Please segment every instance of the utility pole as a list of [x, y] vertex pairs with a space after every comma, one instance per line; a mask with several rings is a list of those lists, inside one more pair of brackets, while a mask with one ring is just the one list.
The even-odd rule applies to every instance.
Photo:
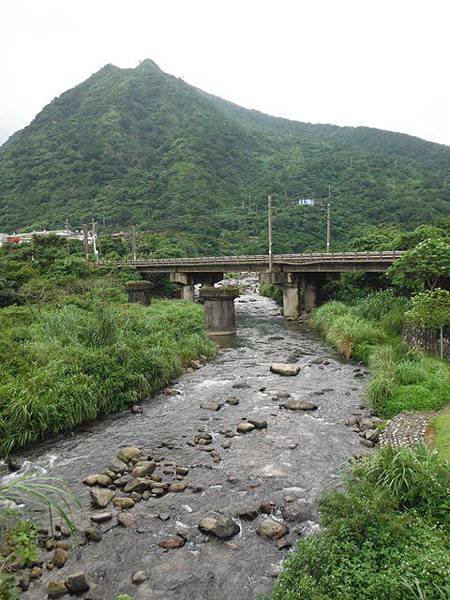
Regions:
[[328, 201], [327, 206], [327, 210], [326, 214], [327, 218], [326, 243], [326, 252], [328, 253], [330, 252], [331, 240], [331, 206], [330, 202], [331, 194], [331, 188], [329, 185]]
[[273, 218], [272, 201], [272, 195], [268, 195], [268, 234], [269, 238], [268, 245], [268, 253], [269, 261], [268, 268], [270, 274], [273, 270], [273, 251], [272, 247], [273, 243], [272, 236], [272, 222]]
[[137, 255], [136, 236], [136, 230], [134, 224], [132, 227], [132, 247], [133, 261], [136, 261], [137, 259]]
[[331, 207], [329, 202], [327, 205], [327, 227], [326, 248], [326, 252], [328, 253], [330, 252], [331, 238]]
[[98, 256], [98, 252], [96, 242], [96, 236], [95, 221], [93, 217], [92, 220], [92, 230], [93, 246], [93, 250], [96, 264], [98, 264], [99, 261]]
[[65, 223], [65, 233], [66, 239], [67, 253], [70, 254], [69, 235], [69, 220], [70, 219], [66, 218]]
[[87, 224], [83, 224], [82, 229], [83, 227], [83, 248], [86, 262], [89, 262], [89, 253], [88, 232], [88, 226]]

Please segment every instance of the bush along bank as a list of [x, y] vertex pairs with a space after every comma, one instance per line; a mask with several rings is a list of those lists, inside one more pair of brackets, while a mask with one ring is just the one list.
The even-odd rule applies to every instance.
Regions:
[[366, 389], [366, 402], [380, 417], [389, 418], [403, 411], [410, 410], [436, 410], [442, 408], [450, 400], [450, 365], [444, 361], [411, 350], [401, 339], [401, 330], [404, 316], [410, 305], [409, 299], [396, 296], [389, 290], [371, 294], [351, 306], [336, 301], [330, 302], [317, 309], [312, 316], [312, 322], [327, 342], [347, 358], [355, 358], [367, 364], [372, 372], [372, 377]]
[[422, 447], [415, 450], [385, 448], [368, 458], [352, 464], [345, 480], [345, 490], [329, 492], [320, 502], [321, 532], [301, 541], [296, 552], [285, 561], [283, 572], [278, 579], [271, 596], [271, 600], [422, 600], [443, 600], [450, 597], [450, 583], [448, 577], [450, 570], [450, 471], [448, 465], [433, 452]]
[[74, 304], [68, 303], [60, 307], [51, 306], [38, 310], [28, 307], [3, 308], [0, 314], [0, 455], [6, 455], [15, 449], [74, 428], [101, 415], [122, 410], [159, 390], [180, 374], [190, 362], [202, 356], [211, 357], [215, 351], [204, 330], [202, 308], [192, 303], [181, 301], [156, 301], [149, 307], [93, 301], [76, 303], [74, 298]]

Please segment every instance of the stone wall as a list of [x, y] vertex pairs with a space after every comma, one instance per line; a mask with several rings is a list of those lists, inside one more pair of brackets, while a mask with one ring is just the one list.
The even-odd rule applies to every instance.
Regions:
[[[435, 355], [440, 356], [440, 331], [420, 328], [410, 323], [405, 323], [403, 330], [403, 339], [411, 348], [419, 350]], [[444, 357], [450, 360], [450, 327], [448, 326], [443, 329], [443, 353]]]

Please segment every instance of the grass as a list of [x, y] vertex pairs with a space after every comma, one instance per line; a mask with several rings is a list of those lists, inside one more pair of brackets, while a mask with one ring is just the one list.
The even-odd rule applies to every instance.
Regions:
[[140, 401], [163, 387], [181, 373], [184, 366], [201, 355], [212, 356], [215, 348], [204, 333], [202, 307], [183, 301], [156, 301], [149, 307], [127, 304], [111, 304], [90, 299], [39, 310], [15, 307], [2, 309], [0, 317], [0, 455], [5, 455], [15, 449], [74, 428], [103, 414], [123, 410], [129, 405]]
[[360, 462], [354, 462], [345, 479], [345, 490], [328, 492], [320, 501], [321, 532], [300, 541], [297, 550], [284, 562], [284, 569], [276, 584], [271, 596], [271, 600], [351, 600], [357, 599], [398, 600], [443, 600], [449, 598], [450, 542], [450, 471], [447, 464], [438, 457], [436, 453], [421, 447], [414, 450], [403, 449], [399, 451], [387, 448]]
[[373, 294], [351, 306], [335, 301], [330, 302], [317, 309], [312, 315], [312, 322], [327, 342], [338, 350], [343, 356], [360, 360], [369, 366], [373, 374], [365, 393], [367, 402], [381, 417], [389, 418], [405, 410], [437, 410], [447, 404], [450, 397], [450, 365], [444, 361], [412, 351], [402, 342], [400, 336], [402, 317], [408, 306], [408, 301], [394, 296], [388, 290]]
[[434, 446], [441, 457], [443, 459], [450, 463], [450, 405], [436, 417], [432, 420], [431, 426], [433, 433], [432, 437]]

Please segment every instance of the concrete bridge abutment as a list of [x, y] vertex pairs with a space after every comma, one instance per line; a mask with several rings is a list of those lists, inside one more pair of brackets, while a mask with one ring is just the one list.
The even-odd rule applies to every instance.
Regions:
[[128, 303], [139, 303], [145, 305], [151, 305], [151, 297], [154, 287], [152, 283], [148, 281], [142, 280], [137, 280], [125, 283], [125, 291], [127, 292], [128, 298]]
[[234, 301], [239, 295], [239, 290], [236, 288], [215, 288], [212, 286], [203, 286], [200, 290], [200, 298], [204, 301], [205, 320], [207, 333], [213, 336], [232, 335], [236, 333], [236, 323]]

